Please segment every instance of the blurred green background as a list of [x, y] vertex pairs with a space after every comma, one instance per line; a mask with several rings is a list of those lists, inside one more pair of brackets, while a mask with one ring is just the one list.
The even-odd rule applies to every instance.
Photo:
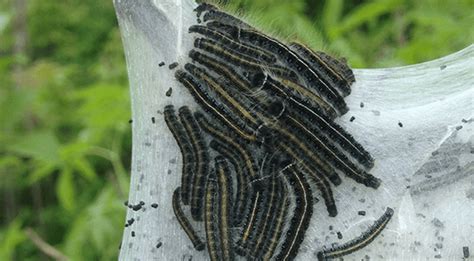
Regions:
[[[125, 64], [119, 31], [111, 0], [42, 0], [0, 0], [0, 209], [0, 260], [47, 260], [64, 257], [74, 260], [111, 260], [117, 257], [126, 210], [122, 203], [127, 199], [131, 153], [130, 103]], [[297, 39], [312, 46], [346, 58], [353, 67], [359, 68], [397, 66], [431, 60], [459, 50], [472, 43], [474, 39], [474, 0], [376, 0], [331, 1], [305, 0], [243, 0], [229, 2], [226, 8], [248, 15], [248, 19], [266, 31], [290, 39]], [[52, 248], [44, 248], [41, 243], [48, 243]]]

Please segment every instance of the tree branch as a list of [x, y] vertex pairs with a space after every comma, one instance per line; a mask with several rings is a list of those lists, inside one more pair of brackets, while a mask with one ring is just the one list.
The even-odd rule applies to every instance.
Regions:
[[54, 259], [60, 261], [65, 261], [69, 260], [65, 255], [55, 248], [43, 240], [33, 229], [29, 227], [25, 229], [25, 233], [27, 236], [41, 252]]

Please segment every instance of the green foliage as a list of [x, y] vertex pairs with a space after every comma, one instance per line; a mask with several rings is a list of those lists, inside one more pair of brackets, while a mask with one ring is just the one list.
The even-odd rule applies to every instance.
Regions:
[[[125, 65], [118, 27], [111, 1], [28, 1], [27, 28], [15, 28], [11, 22], [4, 29], [0, 28], [0, 128], [0, 191], [2, 195], [2, 204], [7, 211], [0, 212], [0, 260], [38, 259], [42, 254], [23, 231], [30, 226], [43, 240], [74, 260], [116, 259], [124, 220], [125, 210], [121, 205], [127, 194], [129, 178], [128, 174], [130, 158], [130, 111]], [[29, 40], [22, 60], [14, 52], [14, 30], [26, 30]], [[1, 1], [0, 5], [9, 7], [12, 2]], [[4, 18], [13, 18], [11, 9]]]
[[395, 66], [422, 62], [440, 57], [461, 49], [472, 43], [474, 39], [474, 0], [456, 0], [452, 1], [434, 0], [411, 1], [403, 0], [349, 1], [336, 0], [312, 1], [258, 0], [260, 1], [237, 0], [229, 2], [224, 8], [239, 13], [244, 13], [248, 15], [247, 20], [268, 32], [276, 32], [275, 36], [286, 36], [290, 39], [296, 39], [316, 49], [325, 50], [333, 54], [345, 56], [353, 67], [370, 67]]
[[22, 225], [20, 219], [16, 219], [9, 224], [9, 225], [5, 227], [0, 230], [0, 260], [12, 260], [14, 256], [15, 250], [17, 246], [26, 240], [26, 238], [22, 229]]
[[[0, 187], [2, 211], [0, 215], [0, 260], [37, 260], [42, 254], [23, 231], [30, 226], [45, 241], [73, 260], [112, 260], [117, 258], [125, 212], [122, 203], [127, 194], [129, 178], [131, 148], [129, 92], [127, 86], [126, 69], [120, 37], [111, 1], [77, 0], [53, 1], [28, 1], [26, 28], [16, 27], [12, 22], [15, 15], [11, 7], [15, 0], [0, 0]], [[288, 40], [298, 40], [315, 48], [346, 57], [354, 67], [377, 67], [417, 63], [440, 57], [456, 51], [472, 43], [474, 39], [474, 0], [425, 0], [415, 1], [399, 0], [353, 1], [333, 0], [323, 1], [301, 0], [232, 0], [225, 8], [245, 15], [247, 20], [267, 32]], [[26, 50], [22, 53], [14, 52], [15, 34], [22, 31], [28, 34]]]
[[102, 50], [111, 29], [116, 26], [115, 17], [111, 1], [77, 0], [65, 0], [63, 1], [32, 1], [30, 6], [29, 21], [29, 36], [36, 41], [31, 41], [31, 48], [35, 50], [33, 58], [38, 59], [45, 57], [63, 62], [80, 64], [93, 62]]
[[[124, 217], [116, 214], [123, 212], [123, 201], [118, 200], [116, 193], [111, 187], [105, 187], [95, 197], [95, 201], [91, 203], [88, 207], [78, 213], [78, 214], [71, 224], [69, 224], [68, 232], [63, 243], [65, 253], [74, 260], [111, 260], [116, 259], [122, 232], [119, 228], [123, 227]], [[90, 251], [83, 251], [88, 248]]]

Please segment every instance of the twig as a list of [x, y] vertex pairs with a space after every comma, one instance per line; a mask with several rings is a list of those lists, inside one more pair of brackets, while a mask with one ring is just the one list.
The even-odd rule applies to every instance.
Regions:
[[56, 260], [65, 261], [70, 260], [65, 255], [55, 248], [43, 240], [33, 229], [29, 227], [25, 229], [25, 233], [28, 237], [38, 249], [48, 256]]

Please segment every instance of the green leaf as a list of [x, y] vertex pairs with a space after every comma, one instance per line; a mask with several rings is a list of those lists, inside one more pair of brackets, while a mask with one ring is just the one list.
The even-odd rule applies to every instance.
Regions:
[[[90, 205], [78, 214], [76, 219], [72, 224], [64, 241], [64, 252], [73, 259], [87, 260], [92, 259], [98, 259], [92, 255], [99, 252], [102, 259], [109, 260], [103, 256], [115, 257], [122, 231], [116, 228], [122, 225], [125, 217], [125, 210], [122, 206], [115, 191], [111, 185], [107, 185], [100, 193]], [[90, 249], [86, 253], [80, 249]]]
[[0, 174], [4, 173], [8, 173], [7, 172], [6, 170], [14, 168], [20, 165], [21, 164], [21, 160], [17, 157], [12, 155], [8, 155], [6, 156], [2, 156], [0, 159]]
[[[89, 233], [90, 228], [87, 221], [90, 217], [86, 215], [85, 211], [82, 211], [73, 222], [71, 222], [68, 232], [64, 241], [64, 251], [66, 255], [72, 258], [72, 260], [79, 260], [86, 259], [94, 252], [90, 245], [89, 241], [90, 237]], [[81, 249], [88, 249], [88, 251], [81, 251]]]
[[80, 157], [82, 158], [78, 158], [72, 162], [72, 165], [76, 171], [77, 172], [82, 176], [89, 181], [93, 181], [96, 177], [96, 174], [92, 166], [87, 160], [86, 158]]
[[130, 119], [129, 94], [128, 89], [118, 85], [98, 84], [76, 92], [74, 96], [82, 103], [77, 111], [77, 117], [78, 121], [81, 121], [88, 127], [84, 134], [92, 137], [87, 141], [95, 142], [95, 139], [106, 138], [111, 130], [127, 126], [128, 119]]
[[66, 167], [60, 174], [56, 184], [56, 193], [59, 201], [62, 207], [71, 213], [75, 209], [76, 205], [76, 198], [75, 187], [73, 179], [73, 175], [71, 169]]
[[[0, 135], [1, 136], [5, 135], [7, 139], [8, 137], [6, 134], [14, 134], [15, 126], [23, 120], [25, 111], [32, 102], [35, 95], [35, 91], [19, 89], [9, 88], [2, 86], [0, 88], [0, 129], [6, 133]], [[11, 142], [10, 140], [6, 139], [2, 142]], [[0, 69], [0, 75], [2, 72]]]
[[91, 145], [83, 142], [76, 142], [62, 146], [60, 151], [61, 157], [65, 164], [66, 165], [89, 181], [93, 181], [96, 177], [94, 169], [85, 156], [90, 149]]
[[58, 165], [54, 163], [42, 162], [40, 162], [33, 171], [29, 174], [28, 179], [28, 184], [32, 184], [54, 173], [54, 172], [58, 167]]
[[326, 32], [330, 32], [334, 30], [339, 22], [341, 18], [341, 16], [343, 9], [343, 1], [341, 0], [329, 0], [331, 1], [326, 1], [322, 14], [322, 24]]
[[401, 0], [385, 0], [379, 1], [369, 2], [362, 5], [353, 11], [347, 16], [343, 19], [341, 25], [331, 31], [329, 35], [330, 39], [334, 39], [347, 32], [348, 31], [353, 30], [359, 26], [393, 10], [404, 2]]
[[[5, 71], [10, 67], [13, 62], [13, 58], [9, 56], [4, 56], [0, 57], [0, 71]], [[1, 13], [0, 15], [1, 16]], [[0, 19], [1, 21], [1, 18]], [[1, 25], [1, 22], [0, 23]]]
[[14, 256], [16, 248], [24, 241], [26, 240], [26, 236], [23, 231], [21, 227], [22, 223], [19, 218], [18, 218], [13, 221], [7, 226], [6, 231], [0, 231], [0, 260], [14, 260]]
[[8, 146], [8, 149], [13, 152], [17, 153], [23, 156], [29, 157], [51, 163], [59, 163], [59, 156], [58, 151], [60, 146], [58, 141], [52, 130], [45, 130], [43, 131], [35, 131], [28, 134], [21, 138], [19, 138], [12, 144]]

